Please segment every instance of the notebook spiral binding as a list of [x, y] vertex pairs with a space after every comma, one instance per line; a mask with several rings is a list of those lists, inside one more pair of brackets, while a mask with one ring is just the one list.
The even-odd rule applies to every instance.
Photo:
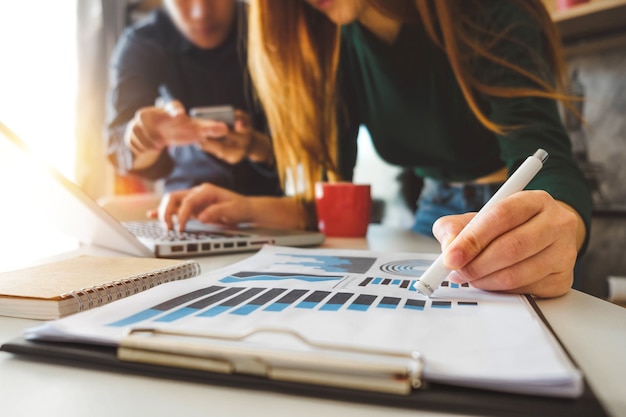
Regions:
[[167, 282], [186, 279], [200, 274], [200, 267], [198, 263], [194, 261], [189, 261], [184, 264], [165, 268], [145, 274], [138, 275], [120, 280], [114, 281], [101, 285], [70, 292], [63, 295], [62, 298], [67, 298], [71, 297], [75, 299], [78, 305], [78, 312], [83, 311], [109, 303], [141, 292]]

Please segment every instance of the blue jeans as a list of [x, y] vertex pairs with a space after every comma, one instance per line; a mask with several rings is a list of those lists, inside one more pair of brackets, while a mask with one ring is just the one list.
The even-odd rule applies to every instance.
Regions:
[[415, 222], [412, 228], [414, 232], [433, 237], [432, 230], [433, 223], [440, 217], [455, 214], [460, 214], [468, 212], [477, 212], [495, 193], [502, 184], [501, 183], [479, 184], [452, 184], [426, 178], [418, 201], [418, 207], [415, 217]]

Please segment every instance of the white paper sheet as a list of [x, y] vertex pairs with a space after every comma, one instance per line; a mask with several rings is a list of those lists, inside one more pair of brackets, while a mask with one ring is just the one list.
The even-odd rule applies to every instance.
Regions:
[[[420, 352], [425, 360], [424, 378], [430, 381], [513, 392], [572, 397], [582, 394], [582, 377], [523, 296], [487, 292], [446, 282], [430, 299], [414, 290], [413, 283], [437, 256], [425, 254], [323, 249], [299, 249], [268, 246], [252, 257], [221, 270], [204, 273], [199, 277], [167, 284], [99, 308], [45, 324], [27, 332], [27, 337], [51, 340], [72, 340], [115, 345], [131, 328], [144, 327], [239, 334], [250, 329], [269, 326], [294, 330], [316, 342], [385, 349]], [[265, 335], [257, 337], [252, 342], [300, 349], [297, 342]], [[300, 295], [297, 299], [279, 302], [295, 292]]]

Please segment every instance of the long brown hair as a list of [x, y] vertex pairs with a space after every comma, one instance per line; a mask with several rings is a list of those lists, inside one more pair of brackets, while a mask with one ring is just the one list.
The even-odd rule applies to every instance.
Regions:
[[[251, 0], [249, 20], [249, 60], [250, 72], [267, 115], [272, 134], [279, 172], [283, 181], [286, 171], [297, 176], [300, 167], [305, 188], [299, 192], [307, 200], [313, 195], [313, 183], [321, 179], [324, 172], [330, 180], [338, 179], [337, 164], [337, 118], [336, 75], [339, 56], [339, 28], [324, 15], [313, 8], [302, 0]], [[432, 40], [444, 50], [466, 101], [477, 119], [489, 130], [501, 134], [515, 127], [499, 125], [489, 120], [477, 98], [478, 94], [509, 98], [516, 97], [540, 97], [558, 100], [571, 108], [565, 89], [565, 66], [562, 58], [559, 35], [541, 0], [513, 0], [543, 27], [544, 49], [550, 74], [539, 74], [507, 61], [490, 52], [488, 43], [477, 42], [476, 33], [483, 30], [464, 13], [470, 0], [366, 0], [379, 12], [400, 22], [421, 21]], [[477, 57], [486, 59], [521, 75], [530, 81], [530, 87], [488, 85], [472, 74], [470, 63]], [[491, 34], [492, 41], [507, 35], [505, 33]], [[480, 8], [481, 0], [474, 0], [473, 4]]]

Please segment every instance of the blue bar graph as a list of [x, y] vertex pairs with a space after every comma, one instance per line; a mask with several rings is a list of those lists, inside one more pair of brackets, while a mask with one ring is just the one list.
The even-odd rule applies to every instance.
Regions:
[[431, 306], [431, 308], [440, 309], [449, 309], [452, 307], [452, 303], [449, 301], [432, 301]]
[[278, 312], [282, 311], [288, 307], [293, 303], [299, 299], [305, 294], [310, 291], [304, 290], [292, 290], [277, 301], [271, 304], [264, 308], [264, 311]]
[[187, 316], [195, 314], [205, 308], [223, 300], [243, 290], [245, 288], [230, 287], [218, 293], [200, 300], [181, 309], [172, 311], [156, 320], [158, 322], [170, 322], [175, 321]]
[[405, 309], [409, 309], [423, 311], [425, 307], [426, 301], [424, 300], [407, 299], [404, 306]]
[[241, 294], [226, 300], [220, 304], [198, 314], [197, 317], [213, 317], [218, 315], [234, 307], [239, 305], [253, 297], [266, 289], [264, 288], [250, 288]]
[[357, 285], [364, 287], [364, 286], [375, 285], [396, 286], [400, 288], [409, 290], [410, 291], [417, 291], [414, 287], [415, 280], [401, 279], [394, 279], [378, 277], [368, 277]]
[[372, 295], [360, 294], [353, 303], [348, 306], [348, 310], [361, 311], [367, 311], [377, 297], [377, 296]]
[[132, 325], [152, 318], [188, 302], [224, 289], [226, 287], [220, 286], [212, 286], [193, 291], [171, 299], [125, 318], [109, 324], [109, 326], [122, 327]]
[[328, 291], [315, 291], [307, 297], [305, 299], [295, 306], [297, 308], [312, 309], [316, 307], [321, 301], [327, 297], [331, 293]]
[[339, 292], [341, 293], [336, 293], [333, 297], [320, 308], [320, 311], [337, 311], [355, 294], [349, 293], [345, 293]]
[[376, 307], [380, 308], [391, 309], [395, 309], [399, 304], [401, 300], [400, 298], [396, 297], [383, 297], [383, 298]]
[[[370, 294], [356, 294], [352, 292], [341, 291], [337, 292], [316, 290], [255, 287], [232, 287], [215, 285], [184, 294], [109, 324], [116, 327], [130, 326], [143, 321], [173, 322], [190, 316], [204, 318], [209, 318], [224, 314], [244, 316], [258, 312], [279, 313], [290, 307], [295, 309], [312, 310], [323, 312], [336, 312], [343, 310], [365, 312], [371, 308], [392, 310], [400, 308], [419, 311], [423, 311], [427, 308], [438, 310], [448, 310], [459, 307], [464, 308], [476, 307], [479, 303], [475, 301], [462, 301], [415, 299], [407, 299], [396, 296], [381, 296]], [[369, 285], [406, 286], [415, 281], [370, 277], [357, 285], [362, 287]], [[460, 288], [465, 285], [443, 281], [448, 288]]]
[[256, 298], [252, 300], [247, 304], [236, 309], [230, 312], [230, 314], [242, 315], [246, 315], [250, 314], [258, 309], [262, 306], [274, 299], [278, 296], [286, 291], [286, 289], [278, 288], [274, 288], [262, 294]]

